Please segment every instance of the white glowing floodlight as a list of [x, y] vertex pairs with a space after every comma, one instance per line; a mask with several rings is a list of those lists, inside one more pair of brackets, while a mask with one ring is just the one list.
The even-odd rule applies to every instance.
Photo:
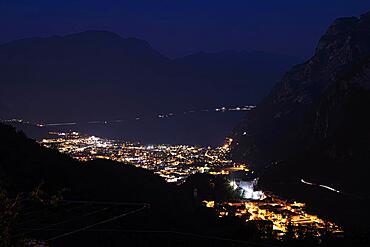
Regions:
[[229, 183], [230, 187], [234, 190], [238, 190], [240, 191], [240, 195], [245, 199], [254, 200], [262, 200], [266, 198], [265, 194], [261, 191], [256, 191], [255, 189], [258, 179], [255, 179], [251, 181], [242, 181], [244, 180], [239, 181], [231, 180]]

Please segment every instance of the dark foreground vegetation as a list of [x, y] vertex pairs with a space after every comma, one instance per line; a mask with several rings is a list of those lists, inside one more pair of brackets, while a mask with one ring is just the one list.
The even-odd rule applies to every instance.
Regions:
[[[261, 227], [262, 222], [252, 222], [246, 223], [234, 217], [219, 219], [213, 211], [201, 205], [202, 199], [233, 200], [233, 196], [225, 185], [225, 180], [221, 177], [199, 175], [192, 177], [182, 186], [171, 185], [149, 171], [110, 161], [100, 160], [82, 163], [56, 151], [46, 149], [13, 128], [5, 125], [0, 125], [0, 159], [1, 193], [0, 210], [1, 246], [16, 246], [35, 245], [33, 240], [51, 240], [44, 243], [51, 246], [119, 246], [123, 244], [137, 246], [251, 246], [263, 244], [278, 246], [293, 246], [298, 243], [303, 246], [310, 246], [319, 244], [318, 240], [308, 236], [299, 241], [287, 238], [282, 241], [272, 239], [271, 228]], [[322, 246], [345, 244], [353, 239], [332, 239], [324, 236], [320, 241]], [[194, 188], [198, 188], [198, 193], [194, 196]], [[356, 240], [356, 244], [361, 245], [361, 241]]]

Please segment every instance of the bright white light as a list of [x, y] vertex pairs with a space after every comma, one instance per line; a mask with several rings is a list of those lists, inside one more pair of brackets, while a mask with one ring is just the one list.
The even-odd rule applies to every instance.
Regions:
[[301, 182], [308, 185], [314, 186], [318, 186], [332, 191], [338, 193], [342, 193], [338, 190], [336, 190], [336, 189], [329, 186], [320, 184], [316, 184], [308, 182], [303, 179], [301, 179]]
[[233, 180], [229, 182], [230, 187], [234, 190], [236, 190], [238, 187], [235, 181]]
[[261, 191], [255, 191], [254, 188], [256, 185], [258, 181], [258, 179], [255, 179], [251, 181], [239, 181], [231, 180], [229, 183], [230, 187], [234, 190], [240, 189], [240, 194], [244, 199], [255, 200], [262, 200], [266, 198], [265, 194]]

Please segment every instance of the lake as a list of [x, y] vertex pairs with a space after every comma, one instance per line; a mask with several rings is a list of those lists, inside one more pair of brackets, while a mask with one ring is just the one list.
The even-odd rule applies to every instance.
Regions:
[[76, 122], [65, 125], [57, 123], [52, 123], [41, 128], [32, 125], [22, 124], [15, 124], [17, 128], [22, 130], [30, 137], [36, 139], [41, 139], [47, 136], [49, 131], [75, 131], [90, 135], [94, 135], [105, 138], [117, 139], [148, 144], [184, 144], [204, 146], [217, 146], [221, 145], [232, 130], [245, 115], [245, 111], [233, 111], [219, 112], [212, 111], [208, 112], [198, 112], [183, 114], [150, 117], [137, 119], [133, 118], [109, 121], [107, 120], [93, 120], [86, 122]]

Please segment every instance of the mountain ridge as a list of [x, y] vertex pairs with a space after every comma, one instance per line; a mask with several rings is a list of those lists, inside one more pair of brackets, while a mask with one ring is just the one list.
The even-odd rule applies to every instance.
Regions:
[[[106, 31], [88, 31], [80, 33], [52, 37], [24, 39], [0, 45], [0, 79], [3, 83], [4, 90], [0, 91], [0, 96], [9, 109], [17, 115], [35, 121], [63, 121], [67, 119], [84, 120], [92, 117], [112, 119], [128, 114], [168, 112], [186, 110], [194, 108], [208, 108], [223, 105], [236, 105], [253, 104], [266, 94], [271, 82], [275, 80], [297, 60], [280, 55], [262, 56], [255, 55], [258, 59], [246, 59], [248, 54], [234, 52], [226, 58], [219, 55], [207, 55], [206, 61], [200, 65], [192, 59], [184, 63], [179, 60], [167, 58], [154, 49], [148, 42], [134, 38], [124, 38], [112, 32]], [[250, 96], [247, 103], [241, 94], [243, 90]], [[232, 66], [227, 65], [229, 61], [237, 60]]]
[[[369, 96], [370, 16], [368, 13], [359, 17], [339, 18], [331, 25], [318, 43], [315, 55], [304, 63], [293, 67], [275, 86], [270, 93], [235, 129], [233, 135], [234, 139], [233, 150], [234, 157], [240, 160], [249, 162], [258, 170], [262, 171], [272, 167], [276, 176], [282, 179], [292, 177], [308, 176], [319, 180], [327, 178], [333, 182], [341, 180], [345, 182], [345, 177], [351, 174], [358, 177], [360, 182], [366, 168], [362, 163], [369, 159], [370, 141], [369, 129], [365, 127], [370, 121], [366, 114], [359, 109], [370, 108]], [[352, 164], [353, 169], [348, 170], [345, 164]], [[295, 169], [294, 164], [300, 164], [300, 169]], [[355, 144], [356, 138], [362, 145]], [[286, 166], [279, 171], [279, 166]], [[353, 189], [357, 187], [346, 185]]]

